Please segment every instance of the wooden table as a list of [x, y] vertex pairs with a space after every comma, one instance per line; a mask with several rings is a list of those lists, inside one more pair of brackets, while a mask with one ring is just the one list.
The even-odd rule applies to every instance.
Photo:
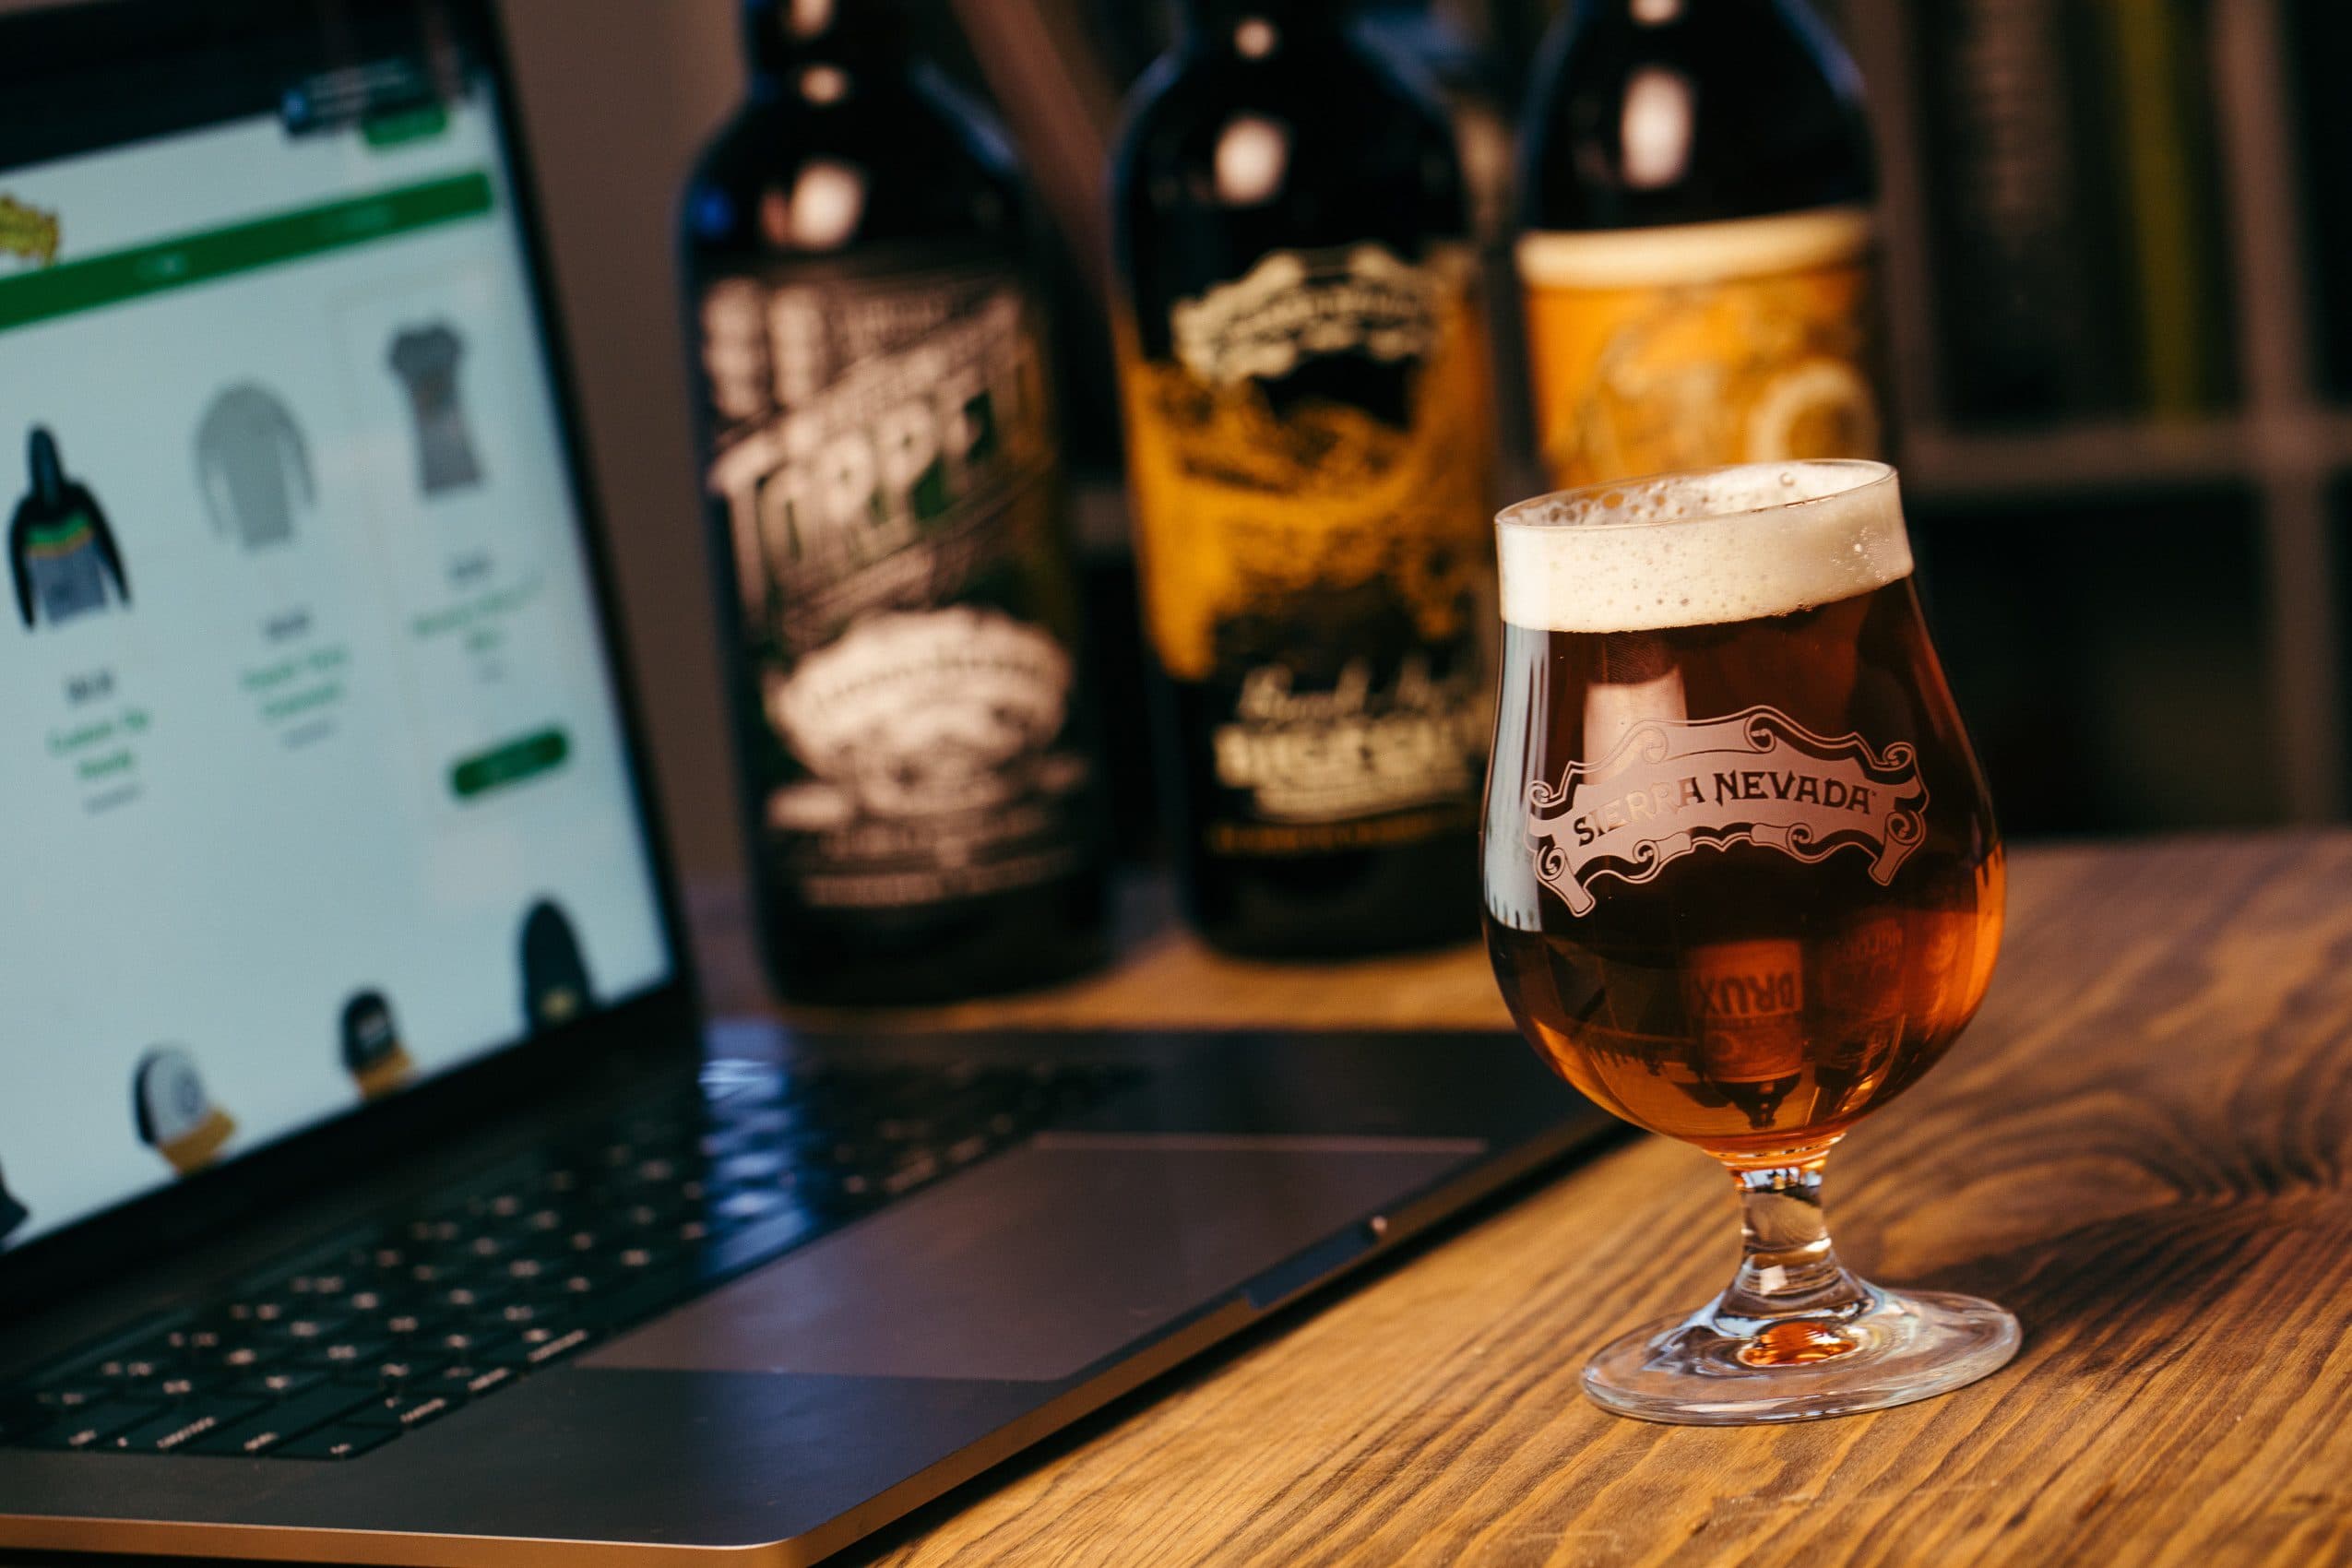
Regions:
[[[1701, 1301], [1725, 1283], [1738, 1251], [1729, 1186], [1700, 1154], [1657, 1138], [1633, 1142], [1211, 1363], [1142, 1393], [1035, 1458], [925, 1511], [849, 1560], [909, 1564], [1524, 1565], [1711, 1563], [2311, 1563], [2352, 1559], [2352, 835], [2238, 837], [2018, 854], [2006, 951], [1986, 1010], [1916, 1092], [1863, 1125], [1831, 1164], [1832, 1214], [1846, 1258], [1876, 1278], [1986, 1293], [2017, 1312], [2028, 1338], [2011, 1368], [1957, 1395], [1891, 1412], [1776, 1429], [1676, 1429], [1604, 1416], [1579, 1394], [1580, 1361], [1607, 1336]], [[1479, 953], [1315, 969], [1231, 964], [1162, 929], [1115, 971], [1053, 993], [932, 1014], [959, 1023], [1504, 1025]], [[717, 990], [751, 984], [716, 910]]]
[[[1966, 1038], [1915, 1093], [1865, 1124], [1832, 1163], [1832, 1213], [1846, 1259], [1883, 1280], [1987, 1293], [2018, 1312], [2028, 1339], [2011, 1368], [1957, 1395], [1891, 1412], [1771, 1430], [1677, 1429], [1606, 1417], [1580, 1396], [1579, 1364], [1602, 1338], [1719, 1289], [1737, 1256], [1728, 1186], [1696, 1152], [1655, 1138], [1630, 1143], [1307, 1312], [1141, 1394], [847, 1554], [844, 1563], [1319, 1567], [1331, 1564], [1536, 1564], [2313, 1563], [2352, 1560], [2352, 834], [2033, 850], [2016, 857], [2009, 943], [1989, 1004]], [[1502, 1008], [1477, 952], [1308, 970], [1215, 960], [1142, 905], [1128, 912], [1140, 944], [1115, 971], [1056, 992], [928, 1014], [924, 1022], [1503, 1025]], [[737, 912], [715, 896], [696, 906], [714, 1000], [742, 1004], [756, 994]]]

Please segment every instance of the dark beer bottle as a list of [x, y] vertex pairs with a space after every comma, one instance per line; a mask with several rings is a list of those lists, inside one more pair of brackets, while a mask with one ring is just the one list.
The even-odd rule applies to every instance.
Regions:
[[1043, 317], [1029, 267], [1023, 184], [1000, 131], [909, 47], [909, 7], [885, 0], [754, 0], [743, 11], [753, 81], [750, 101], [705, 152], [686, 192], [682, 223], [691, 339], [697, 345], [704, 457], [765, 956], [781, 995], [807, 1001], [926, 1001], [1036, 982], [1094, 964], [1105, 951], [1105, 872], [1093, 727], [1047, 380]]
[[1125, 293], [1120, 324], [1123, 390], [1144, 618], [1158, 672], [1171, 844], [1191, 919], [1219, 947], [1265, 956], [1327, 955], [1409, 946], [1467, 936], [1478, 917], [1475, 825], [1489, 721], [1491, 398], [1461, 167], [1443, 113], [1352, 37], [1336, 0], [1192, 0], [1182, 39], [1139, 90], [1114, 166], [1115, 232]]
[[1538, 446], [1552, 481], [1562, 487], [1728, 462], [1880, 455], [1872, 279], [1874, 169], [1856, 72], [1802, 0], [1572, 0], [1546, 43], [1523, 128], [1521, 275]]

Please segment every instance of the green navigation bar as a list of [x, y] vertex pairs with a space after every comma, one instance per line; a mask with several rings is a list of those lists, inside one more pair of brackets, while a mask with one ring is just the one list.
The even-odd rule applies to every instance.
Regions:
[[491, 212], [494, 202], [490, 175], [479, 171], [285, 213], [0, 279], [0, 331], [301, 259]]
[[535, 733], [459, 760], [451, 767], [449, 783], [454, 794], [462, 801], [522, 781], [559, 767], [569, 756], [570, 743], [565, 732], [558, 727]]

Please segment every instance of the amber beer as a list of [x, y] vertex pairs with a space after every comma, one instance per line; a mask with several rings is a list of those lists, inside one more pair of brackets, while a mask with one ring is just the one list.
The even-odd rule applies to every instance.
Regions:
[[1863, 1113], [1900, 1093], [1936, 1062], [1978, 1005], [1991, 972], [2002, 920], [2003, 861], [1983, 785], [1921, 618], [1893, 473], [1874, 464], [1764, 465], [1620, 487], [1611, 498], [1528, 503], [1505, 514], [1501, 530], [1503, 686], [1483, 834], [1486, 932], [1501, 989], [1522, 1028], [1562, 1075], [1618, 1115], [1739, 1162], [1826, 1147]]

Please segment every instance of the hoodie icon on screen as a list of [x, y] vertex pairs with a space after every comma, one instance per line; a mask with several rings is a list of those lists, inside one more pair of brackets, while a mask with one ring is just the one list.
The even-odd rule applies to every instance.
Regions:
[[8, 552], [18, 608], [27, 628], [44, 621], [52, 625], [117, 605], [127, 606], [130, 597], [122, 558], [104, 512], [88, 488], [65, 476], [56, 440], [47, 428], [35, 426], [28, 438], [29, 492], [16, 506], [8, 535]]
[[520, 940], [524, 1009], [527, 1031], [534, 1033], [565, 1024], [593, 1006], [593, 994], [586, 963], [576, 932], [564, 912], [552, 901], [541, 900], [531, 907], [523, 924]]
[[180, 1046], [160, 1046], [146, 1052], [135, 1071], [133, 1099], [137, 1136], [159, 1151], [183, 1177], [210, 1164], [235, 1132], [235, 1122], [209, 1100], [192, 1054]]
[[341, 1054], [344, 1064], [359, 1085], [362, 1098], [373, 1099], [401, 1087], [414, 1073], [413, 1063], [399, 1039], [397, 1024], [387, 1001], [378, 992], [367, 990], [352, 996], [343, 1009], [340, 1024]]

